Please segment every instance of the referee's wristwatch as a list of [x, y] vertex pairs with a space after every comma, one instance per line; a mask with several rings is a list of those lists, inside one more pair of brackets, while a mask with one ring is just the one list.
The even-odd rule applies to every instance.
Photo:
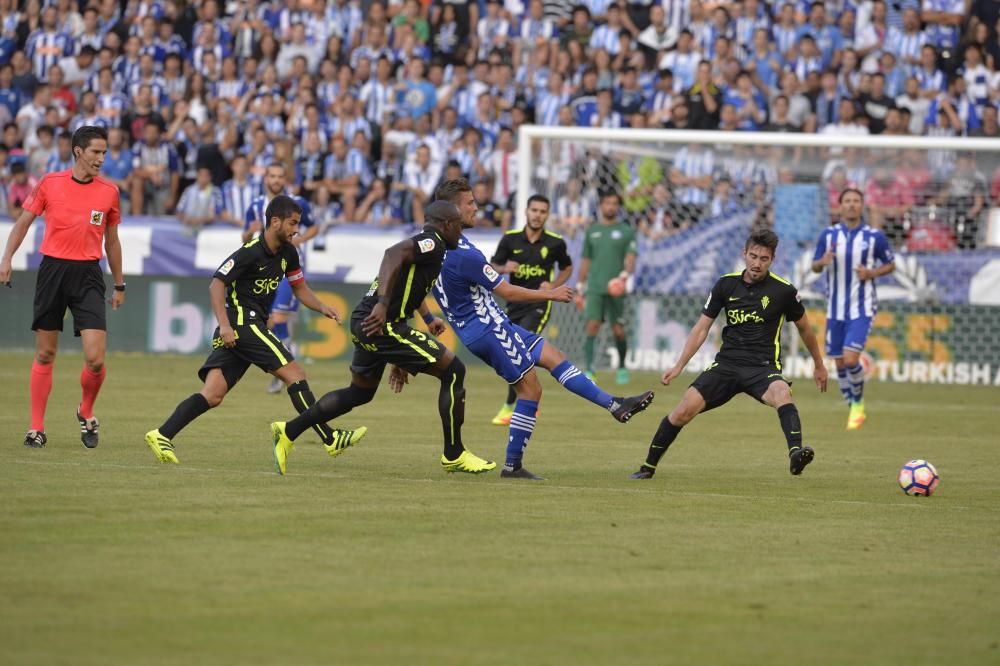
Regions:
[[114, 290], [120, 292], [125, 292], [126, 288], [126, 283], [123, 282], [122, 284], [115, 284], [114, 286]]

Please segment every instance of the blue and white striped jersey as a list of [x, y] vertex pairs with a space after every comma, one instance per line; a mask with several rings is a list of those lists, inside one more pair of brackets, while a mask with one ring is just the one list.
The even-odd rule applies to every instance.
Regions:
[[834, 260], [827, 270], [828, 290], [828, 304], [827, 319], [839, 321], [847, 321], [864, 317], [873, 317], [877, 310], [875, 280], [860, 281], [855, 270], [860, 267], [874, 268], [894, 261], [894, 256], [888, 240], [883, 232], [864, 223], [851, 230], [843, 223], [838, 223], [823, 231], [817, 243], [813, 260], [818, 260], [829, 250], [834, 253]]
[[[253, 199], [246, 211], [244, 223], [244, 231], [249, 230], [250, 225], [255, 222], [260, 223], [263, 229], [265, 218], [265, 214], [267, 206], [271, 198], [264, 194]], [[300, 227], [304, 230], [313, 226], [313, 221], [311, 217], [311, 208], [308, 202], [301, 197], [297, 195], [288, 194], [302, 209], [300, 221]]]
[[222, 186], [222, 191], [225, 209], [236, 219], [241, 219], [246, 220], [247, 212], [253, 199], [258, 196], [260, 189], [249, 179], [242, 185], [233, 179], [224, 182]]
[[447, 251], [441, 270], [432, 291], [446, 319], [463, 343], [467, 345], [492, 331], [495, 326], [509, 319], [493, 298], [492, 292], [503, 280], [483, 254], [464, 235], [459, 240], [458, 247]]
[[32, 71], [39, 80], [44, 83], [48, 81], [48, 70], [61, 59], [73, 54], [73, 40], [71, 36], [61, 32], [36, 30], [28, 37], [25, 48], [25, 54], [32, 64]]

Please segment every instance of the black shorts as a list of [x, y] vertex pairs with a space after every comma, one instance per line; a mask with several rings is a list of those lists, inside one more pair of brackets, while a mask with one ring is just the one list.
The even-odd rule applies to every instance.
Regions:
[[382, 376], [386, 364], [393, 364], [414, 375], [435, 363], [449, 352], [447, 348], [429, 334], [413, 329], [405, 322], [387, 322], [384, 326], [386, 333], [368, 336], [361, 330], [361, 323], [368, 313], [355, 311], [351, 321], [351, 336], [355, 346], [351, 367], [351, 372], [368, 377]]
[[74, 334], [79, 337], [80, 331], [89, 329], [106, 330], [105, 285], [104, 276], [98, 261], [94, 260], [81, 261], [62, 259], [44, 256], [37, 273], [32, 330], [62, 331], [67, 307], [73, 315]]
[[294, 357], [274, 334], [261, 322], [252, 321], [246, 325], [233, 327], [237, 338], [235, 347], [230, 349], [225, 347], [217, 327], [212, 338], [213, 350], [199, 370], [198, 375], [204, 383], [210, 369], [220, 368], [230, 389], [239, 381], [251, 365], [255, 365], [265, 372], [276, 370], [294, 361]]
[[760, 366], [741, 366], [715, 362], [699, 375], [690, 386], [698, 390], [706, 402], [705, 411], [721, 406], [740, 393], [746, 393], [760, 402], [772, 382], [786, 381], [779, 370], [774, 365]]
[[512, 322], [533, 333], [541, 334], [548, 321], [552, 309], [551, 301], [542, 302], [512, 305], [508, 310], [508, 316]]

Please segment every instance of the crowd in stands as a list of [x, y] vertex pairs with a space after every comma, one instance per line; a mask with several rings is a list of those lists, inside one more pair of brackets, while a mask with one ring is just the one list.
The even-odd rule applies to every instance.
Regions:
[[[314, 217], [326, 225], [350, 222], [383, 226], [422, 222], [422, 208], [442, 178], [464, 176], [474, 184], [483, 226], [509, 226], [518, 175], [517, 130], [521, 124], [859, 134], [998, 137], [997, 104], [1000, 99], [1000, 2], [993, 0], [832, 0], [826, 2], [742, 0], [233, 0], [0, 0], [0, 207], [14, 217], [38, 177], [72, 165], [68, 134], [84, 124], [105, 125], [111, 132], [104, 174], [119, 185], [126, 215], [176, 215], [184, 224], [241, 223], [269, 164], [284, 163], [290, 189], [310, 201]], [[998, 165], [950, 151], [879, 154], [851, 150], [799, 151], [690, 146], [663, 158], [572, 152], [572, 141], [544, 148], [532, 178], [551, 181], [556, 224], [571, 232], [593, 218], [594, 189], [611, 186], [622, 192], [628, 217], [650, 236], [664, 235], [753, 201], [763, 223], [774, 213], [769, 204], [775, 185], [795, 180], [787, 165], [815, 163], [815, 179], [829, 189], [834, 215], [839, 188], [856, 185], [868, 195], [869, 220], [905, 235], [912, 211], [934, 205], [950, 211], [954, 233], [962, 246], [975, 245], [979, 222], [1000, 196]]]

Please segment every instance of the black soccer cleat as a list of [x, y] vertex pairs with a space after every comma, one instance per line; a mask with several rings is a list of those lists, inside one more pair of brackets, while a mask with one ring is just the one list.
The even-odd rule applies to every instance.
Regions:
[[652, 479], [655, 473], [655, 469], [648, 466], [644, 464], [639, 469], [639, 470], [630, 475], [628, 479], [638, 480]]
[[25, 447], [39, 449], [45, 447], [47, 441], [47, 437], [44, 431], [29, 430], [26, 435], [23, 442]]
[[76, 414], [81, 430], [81, 441], [86, 448], [91, 449], [98, 447], [99, 439], [97, 431], [99, 425], [99, 421], [95, 416], [85, 420], [78, 409]]
[[622, 398], [614, 398], [610, 408], [611, 413], [616, 420], [622, 423], [626, 423], [630, 420], [632, 416], [644, 410], [653, 402], [654, 394], [651, 390], [637, 396]]
[[814, 458], [814, 451], [810, 446], [793, 448], [789, 453], [789, 470], [792, 475], [800, 475], [806, 466], [811, 463]]
[[505, 466], [500, 473], [501, 478], [508, 478], [530, 480], [541, 481], [546, 479], [534, 474], [522, 466], [515, 469], [509, 468]]

